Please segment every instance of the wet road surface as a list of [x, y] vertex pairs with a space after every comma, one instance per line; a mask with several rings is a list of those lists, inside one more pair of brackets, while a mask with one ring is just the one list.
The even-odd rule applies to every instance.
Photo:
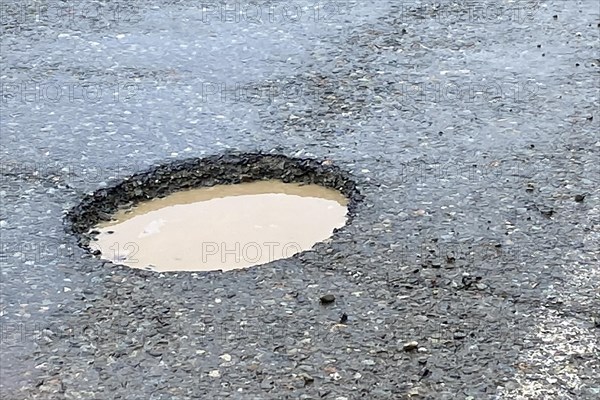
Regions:
[[[596, 1], [501, 2], [502, 6], [461, 1], [436, 7], [414, 2], [271, 3], [259, 6], [241, 2], [202, 7], [175, 1], [146, 0], [133, 5], [105, 1], [68, 6], [5, 1], [2, 5], [1, 221], [2, 399], [401, 399], [516, 399], [527, 398], [594, 399], [600, 396], [599, 295], [600, 183], [598, 8]], [[107, 266], [79, 249], [64, 229], [63, 216], [86, 193], [114, 183], [135, 172], [173, 159], [214, 155], [228, 150], [269, 152], [328, 160], [353, 174], [365, 198], [354, 221], [331, 241], [299, 256], [242, 271], [141, 275], [127, 268]], [[325, 307], [319, 300], [325, 293], [337, 298]]]

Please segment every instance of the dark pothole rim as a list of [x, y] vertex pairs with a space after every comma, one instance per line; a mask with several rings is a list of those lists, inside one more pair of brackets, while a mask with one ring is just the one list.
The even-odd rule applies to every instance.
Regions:
[[110, 220], [113, 214], [121, 208], [132, 206], [145, 201], [166, 196], [179, 191], [223, 184], [234, 184], [272, 179], [290, 183], [316, 184], [340, 191], [348, 200], [348, 209], [346, 225], [334, 230], [332, 239], [335, 240], [336, 234], [351, 223], [356, 214], [358, 205], [363, 199], [351, 175], [328, 161], [305, 158], [293, 158], [278, 154], [250, 153], [227, 153], [229, 154], [179, 160], [157, 166], [127, 177], [113, 186], [106, 187], [84, 196], [82, 200], [65, 215], [65, 222], [68, 233], [75, 235], [79, 247], [94, 255], [99, 255], [89, 245], [94, 239], [95, 234], [90, 232], [98, 223]]

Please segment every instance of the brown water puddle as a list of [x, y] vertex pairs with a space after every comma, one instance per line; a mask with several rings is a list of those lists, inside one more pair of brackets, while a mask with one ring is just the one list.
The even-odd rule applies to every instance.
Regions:
[[89, 247], [100, 250], [102, 258], [132, 267], [163, 271], [228, 270], [262, 264], [292, 255], [311, 248], [314, 244], [330, 237], [334, 228], [341, 228], [346, 222], [347, 200], [340, 192], [317, 185], [290, 184], [279, 181], [261, 181], [234, 185], [223, 185], [178, 192], [161, 199], [155, 199], [138, 205], [132, 209], [116, 212], [113, 221], [98, 225], [95, 229], [101, 232]]

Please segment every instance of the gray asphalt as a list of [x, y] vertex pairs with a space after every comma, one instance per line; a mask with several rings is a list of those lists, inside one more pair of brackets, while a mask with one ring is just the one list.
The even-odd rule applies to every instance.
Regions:
[[[102, 1], [65, 6], [2, 2], [1, 223], [1, 395], [2, 399], [597, 399], [600, 395], [600, 260], [599, 9], [596, 1], [454, 2], [435, 7], [417, 2], [331, 3], [227, 3], [227, 9], [240, 9], [241, 18], [210, 4], [206, 8], [175, 1], [144, 0], [133, 4]], [[352, 222], [327, 242], [296, 257], [237, 272], [150, 274], [102, 263], [82, 250], [65, 230], [63, 216], [87, 193], [115, 184], [132, 173], [172, 160], [221, 154], [233, 150], [329, 160], [352, 175], [364, 197]], [[337, 301], [326, 307], [318, 301], [324, 294], [334, 294]]]

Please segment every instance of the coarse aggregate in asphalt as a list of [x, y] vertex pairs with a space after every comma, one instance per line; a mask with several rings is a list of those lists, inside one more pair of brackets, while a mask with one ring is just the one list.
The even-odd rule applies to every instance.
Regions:
[[[251, 10], [248, 3], [237, 3], [244, 17], [238, 20], [211, 3], [205, 8], [181, 1], [83, 2], [64, 8], [12, 1], [2, 1], [2, 51], [1, 172], [1, 399], [30, 399], [596, 399], [600, 397], [600, 261], [599, 8], [596, 0], [426, 3], [389, 1], [324, 3], [275, 1]], [[174, 161], [218, 156], [232, 152], [274, 154], [336, 166], [351, 177], [362, 197], [350, 223], [328, 241], [294, 257], [243, 270], [205, 273], [154, 273], [105, 264], [78, 246], [64, 217], [90, 193], [117, 185], [130, 175]]]
[[[362, 198], [349, 176], [325, 161], [291, 159], [284, 156], [268, 154], [231, 153], [214, 157], [176, 161], [129, 177], [117, 185], [101, 189], [86, 197], [67, 214], [68, 231], [78, 236], [79, 246], [109, 261], [125, 261], [126, 257], [136, 262], [122, 262], [123, 265], [165, 271], [229, 270], [245, 266], [264, 264], [311, 248], [351, 221]], [[201, 210], [182, 215], [188, 207], [167, 207], [164, 202], [173, 194], [190, 195], [190, 188], [210, 189], [194, 202]], [[120, 219], [155, 207], [170, 212], [170, 216], [148, 213], [146, 221], [122, 233], [116, 225], [102, 226], [107, 222]], [[326, 200], [319, 197], [325, 195], [331, 198], [320, 209], [305, 203], [291, 209], [289, 201], [284, 207], [275, 205], [282, 200], [279, 194], [269, 192], [282, 190], [298, 194], [291, 197], [295, 204], [303, 199], [302, 192], [313, 201]], [[206, 200], [213, 196], [230, 199], [239, 209], [231, 209], [232, 202], [207, 210]], [[141, 265], [144, 261], [157, 261], [161, 256], [164, 263], [157, 268]], [[156, 227], [164, 217], [174, 230]], [[153, 231], [152, 242], [144, 242], [146, 229]], [[259, 190], [276, 197], [270, 199], [255, 195]], [[192, 254], [176, 254], [186, 249], [182, 245], [192, 247]], [[267, 236], [262, 228], [269, 223], [274, 225]], [[250, 183], [258, 185], [242, 189], [240, 183]], [[255, 196], [237, 196], [242, 193], [252, 193], [253, 189]], [[135, 210], [131, 208], [142, 204], [146, 206]], [[186, 226], [179, 225], [182, 219], [188, 222]], [[150, 201], [161, 198], [163, 204]], [[137, 239], [139, 228], [144, 232]], [[223, 268], [214, 268], [215, 262]], [[293, 183], [299, 186], [284, 187]], [[285, 212], [296, 214], [283, 216]], [[324, 214], [309, 214], [317, 211]], [[171, 235], [168, 239], [160, 236]]]

